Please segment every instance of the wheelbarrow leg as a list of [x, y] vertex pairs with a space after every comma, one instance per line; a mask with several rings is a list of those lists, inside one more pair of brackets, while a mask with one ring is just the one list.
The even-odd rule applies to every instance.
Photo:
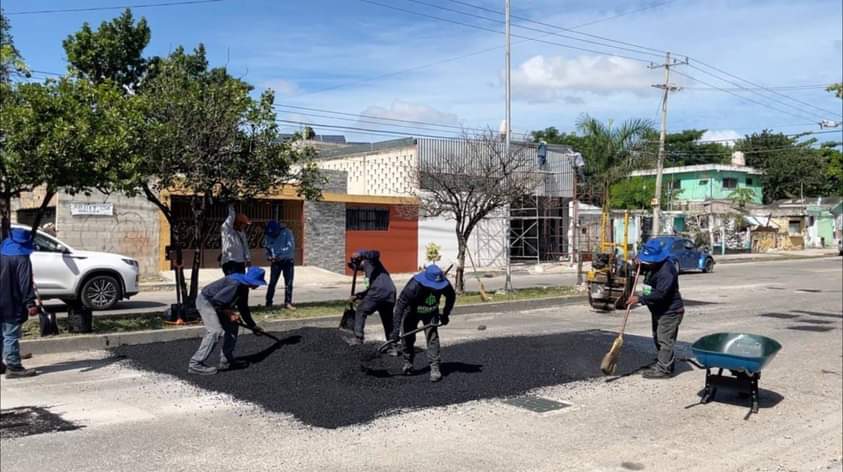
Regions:
[[700, 401], [701, 404], [706, 404], [713, 400], [716, 393], [716, 388], [711, 385], [711, 379], [710, 381], [711, 373], [711, 369], [706, 367], [706, 371], [705, 388], [703, 394]]
[[759, 410], [759, 402], [758, 381], [760, 378], [760, 373], [755, 373], [751, 378], [751, 395], [752, 401], [751, 412], [757, 414]]

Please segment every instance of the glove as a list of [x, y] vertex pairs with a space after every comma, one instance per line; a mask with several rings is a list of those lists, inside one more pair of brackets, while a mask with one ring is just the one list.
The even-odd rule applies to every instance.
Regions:
[[224, 315], [227, 316], [230, 321], [234, 323], [235, 323], [241, 320], [239, 313], [236, 312], [232, 310], [224, 310]]
[[447, 315], [441, 315], [439, 318], [439, 323], [441, 326], [445, 326], [449, 324], [449, 316]]
[[357, 297], [358, 296], [350, 296], [348, 300], [349, 303], [354, 304], [358, 302], [359, 301]]
[[27, 314], [29, 317], [33, 317], [38, 315], [40, 312], [40, 308], [36, 305], [32, 305], [34, 306], [30, 306], [27, 310]]

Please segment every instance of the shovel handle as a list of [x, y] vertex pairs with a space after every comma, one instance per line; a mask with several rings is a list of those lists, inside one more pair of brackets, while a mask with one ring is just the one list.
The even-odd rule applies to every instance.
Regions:
[[[275, 341], [276, 343], [280, 343], [281, 341], [280, 339], [273, 335], [265, 331], [262, 331], [260, 335], [266, 336], [271, 339]], [[251, 331], [257, 335], [255, 329], [247, 325], [241, 321], [237, 321], [236, 324]]]
[[378, 352], [381, 353], [385, 351], [389, 346], [396, 343], [400, 340], [412, 335], [430, 328], [436, 327], [440, 327], [442, 325], [438, 323], [431, 323], [415, 329], [405, 333], [401, 335], [397, 338], [392, 340], [387, 341], [378, 348]]

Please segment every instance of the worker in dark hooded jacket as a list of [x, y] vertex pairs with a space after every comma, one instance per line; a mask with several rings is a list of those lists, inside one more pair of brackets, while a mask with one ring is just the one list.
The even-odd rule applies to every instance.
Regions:
[[641, 248], [639, 260], [644, 278], [643, 292], [641, 296], [632, 295], [629, 300], [630, 306], [639, 303], [646, 305], [651, 313], [653, 337], [657, 352], [657, 362], [653, 368], [644, 372], [643, 377], [654, 379], [670, 378], [675, 370], [674, 349], [678, 334], [678, 330], [684, 315], [684, 304], [679, 289], [679, 274], [670, 256], [670, 246], [662, 240], [652, 239]]
[[[364, 340], [364, 333], [366, 318], [377, 311], [380, 317], [386, 340], [392, 339], [394, 329], [393, 322], [393, 311], [396, 299], [396, 289], [389, 273], [380, 260], [380, 253], [376, 250], [358, 250], [352, 257], [351, 266], [362, 269], [365, 274], [368, 285], [366, 289], [353, 295], [352, 301], [357, 303], [355, 316], [353, 344], [362, 344]], [[391, 350], [390, 355], [398, 355], [395, 351]]]
[[38, 315], [33, 283], [32, 267], [29, 256], [33, 251], [33, 241], [31, 231], [14, 227], [0, 246], [0, 339], [2, 343], [0, 347], [0, 374], [5, 373], [7, 379], [35, 376], [37, 371], [22, 367], [19, 341], [21, 337], [22, 326], [29, 316]]
[[[197, 297], [196, 306], [202, 319], [206, 332], [196, 353], [190, 358], [187, 373], [199, 375], [213, 375], [219, 371], [246, 367], [245, 361], [235, 359], [233, 353], [238, 336], [239, 328], [238, 322], [242, 320], [258, 336], [264, 332], [254, 321], [248, 308], [248, 303], [241, 300], [248, 300], [249, 290], [266, 284], [264, 268], [252, 267], [245, 273], [232, 273], [204, 287]], [[217, 344], [222, 337], [222, 346], [219, 367], [212, 366], [207, 363]], [[233, 310], [234, 306], [247, 307], [238, 313]]]
[[[405, 333], [416, 329], [420, 321], [424, 325], [434, 324], [443, 326], [449, 324], [449, 316], [455, 303], [456, 296], [453, 288], [440, 267], [434, 264], [429, 266], [423, 271], [413, 277], [406, 285], [398, 298], [394, 314], [394, 338], [398, 338], [398, 329]], [[437, 327], [433, 326], [424, 330], [427, 344], [426, 354], [430, 364], [430, 381], [435, 382], [441, 380], [442, 376], [440, 368], [440, 345]], [[402, 369], [405, 375], [410, 375], [413, 371], [415, 335], [411, 335], [404, 338], [402, 347], [404, 362]], [[445, 306], [440, 316], [439, 310], [441, 296], [445, 295]]]

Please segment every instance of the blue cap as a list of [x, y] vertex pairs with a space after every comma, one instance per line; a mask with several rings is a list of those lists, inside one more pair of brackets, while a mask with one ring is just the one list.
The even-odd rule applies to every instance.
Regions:
[[667, 241], [660, 239], [651, 239], [644, 244], [639, 254], [639, 260], [644, 263], [648, 263], [655, 264], [660, 263], [666, 260], [670, 257], [670, 249]]
[[265, 231], [266, 234], [272, 237], [275, 237], [279, 235], [281, 231], [281, 226], [279, 222], [275, 220], [272, 220], [267, 223]]
[[414, 276], [414, 279], [423, 286], [436, 290], [442, 289], [448, 285], [449, 283], [440, 267], [434, 264], [429, 266], [422, 272]]
[[5, 239], [0, 247], [0, 254], [7, 256], [28, 256], [34, 251], [32, 234], [30, 230], [19, 228], [12, 228], [8, 237]]
[[244, 285], [253, 286], [259, 286], [266, 285], [264, 268], [256, 267], [250, 267], [246, 274], [237, 273], [228, 275], [230, 278]]

